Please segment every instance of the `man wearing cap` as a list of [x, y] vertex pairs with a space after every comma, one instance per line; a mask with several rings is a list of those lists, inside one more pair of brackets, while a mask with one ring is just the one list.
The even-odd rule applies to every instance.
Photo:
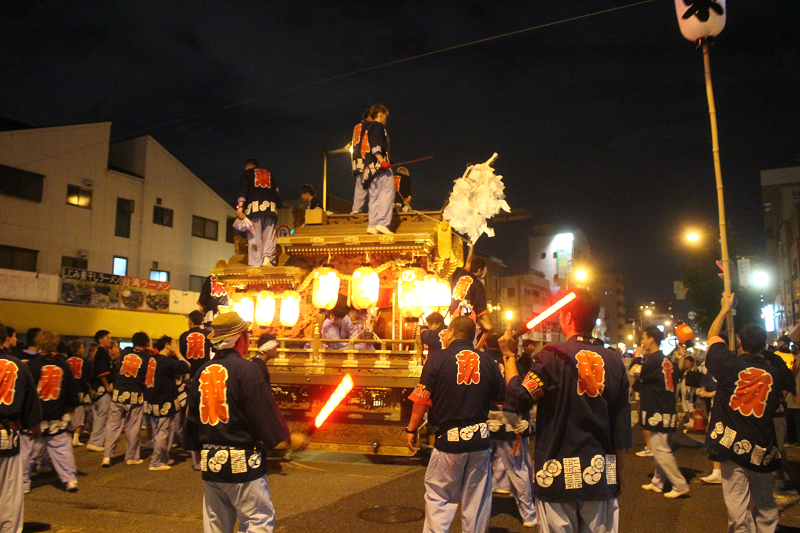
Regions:
[[270, 388], [261, 372], [253, 372], [253, 364], [242, 357], [249, 348], [249, 324], [234, 312], [220, 314], [212, 323], [213, 332], [209, 336], [216, 353], [215, 357], [198, 370], [191, 382], [186, 425], [184, 429], [184, 443], [187, 449], [199, 455], [204, 487], [204, 505], [203, 516], [205, 533], [233, 533], [236, 520], [240, 521], [240, 531], [274, 531], [275, 513], [268, 486], [265, 453], [290, 437], [284, 420], [272, 396]]

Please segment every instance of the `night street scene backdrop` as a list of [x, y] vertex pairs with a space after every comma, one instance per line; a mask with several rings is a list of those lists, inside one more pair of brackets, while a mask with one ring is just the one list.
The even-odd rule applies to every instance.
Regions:
[[[530, 220], [496, 225], [496, 238], [482, 237], [478, 247], [501, 258], [513, 274], [527, 267], [527, 236], [537, 223], [584, 230], [595, 254], [624, 274], [628, 302], [671, 297], [684, 247], [680, 241], [688, 226], [716, 228], [717, 206], [702, 53], [680, 35], [673, 1], [575, 1], [565, 2], [200, 2], [2, 2], [0, 15], [0, 117], [36, 127], [112, 120], [112, 142], [148, 133], [232, 204], [244, 158], [255, 157], [274, 174], [286, 198], [294, 198], [303, 182], [322, 187], [322, 151], [344, 147], [364, 109], [377, 102], [388, 107], [393, 160], [401, 161], [433, 155], [433, 159], [410, 166], [415, 209], [440, 209], [467, 164], [483, 162], [497, 151], [496, 173], [504, 176], [508, 204], [531, 212]], [[722, 169], [730, 231], [758, 252], [764, 247], [759, 170], [800, 165], [800, 1], [729, 1], [726, 27], [710, 49], [719, 128]], [[351, 200], [353, 184], [346, 155], [329, 156], [329, 194]]]

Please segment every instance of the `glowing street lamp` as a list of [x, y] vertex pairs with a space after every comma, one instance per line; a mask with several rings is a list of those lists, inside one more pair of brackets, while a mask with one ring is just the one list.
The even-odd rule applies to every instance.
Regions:
[[575, 279], [580, 281], [584, 281], [587, 279], [588, 275], [586, 271], [581, 269], [580, 270], [576, 270], [574, 275]]
[[758, 271], [753, 273], [752, 278], [752, 282], [754, 286], [761, 287], [766, 287], [769, 283], [769, 277], [767, 273], [762, 271]]
[[699, 234], [693, 232], [686, 235], [686, 239], [691, 242], [695, 242], [699, 241]]
[[510, 321], [513, 317], [513, 311], [509, 310], [507, 310], [505, 314], [506, 319]]

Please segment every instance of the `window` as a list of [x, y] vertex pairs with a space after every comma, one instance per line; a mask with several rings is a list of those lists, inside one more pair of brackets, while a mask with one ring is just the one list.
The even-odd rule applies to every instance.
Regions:
[[237, 217], [227, 217], [226, 236], [226, 243], [234, 243], [234, 237], [238, 235], [246, 240], [246, 233], [238, 231], [234, 229], [233, 224]]
[[507, 291], [507, 297], [512, 298], [516, 297], [515, 296], [515, 288], [508, 288]]
[[43, 182], [44, 176], [42, 175], [10, 167], [4, 165], [0, 165], [0, 194], [38, 202], [42, 201]]
[[173, 210], [156, 205], [153, 211], [153, 223], [164, 226], [173, 227]]
[[85, 208], [87, 209], [91, 209], [92, 191], [93, 190], [74, 185], [68, 185], [67, 196], [67, 204]]
[[128, 259], [124, 257], [114, 256], [113, 261], [113, 267], [112, 271], [114, 275], [123, 276], [127, 276]]
[[766, 202], [763, 204], [764, 210], [767, 214], [768, 213], [772, 211], [772, 206], [771, 202]]
[[194, 292], [201, 292], [202, 288], [205, 278], [201, 276], [190, 275], [189, 286], [189, 291]]
[[547, 256], [546, 252], [542, 252], [540, 256], [540, 259], [546, 259], [546, 254]]
[[530, 287], [526, 287], [524, 290], [524, 295], [527, 296], [532, 296], [539, 297], [541, 293], [537, 290]]
[[192, 222], [192, 235], [194, 236], [217, 241], [218, 235], [218, 223], [217, 221], [193, 215]]
[[21, 248], [0, 245], [0, 268], [35, 272], [36, 268], [38, 251]]
[[169, 281], [169, 271], [157, 270], [151, 269], [150, 274], [150, 280], [158, 281], [163, 282]]
[[88, 266], [88, 260], [84, 258], [78, 258], [74, 257], [62, 256], [61, 267], [81, 269], [87, 270]]
[[121, 198], [117, 198], [116, 218], [115, 227], [115, 236], [130, 238], [130, 231], [132, 215], [134, 208], [134, 201], [132, 200]]

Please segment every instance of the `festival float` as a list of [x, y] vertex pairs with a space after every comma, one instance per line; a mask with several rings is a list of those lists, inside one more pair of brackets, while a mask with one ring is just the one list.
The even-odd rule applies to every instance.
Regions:
[[[274, 396], [292, 431], [312, 435], [308, 449], [387, 455], [410, 455], [405, 432], [413, 404], [407, 399], [420, 378], [425, 355], [417, 337], [425, 316], [435, 311], [445, 314], [450, 304], [449, 276], [464, 263], [463, 242], [468, 239], [474, 242], [482, 233], [492, 234], [485, 221], [501, 210], [508, 211], [501, 179], [490, 166], [493, 158], [483, 164], [471, 166], [458, 181], [444, 211], [411, 211], [394, 213], [393, 234], [367, 234], [368, 214], [340, 215], [306, 211], [305, 223], [277, 240], [279, 259], [276, 267], [251, 267], [246, 265], [246, 251], [211, 271], [213, 282], [226, 291], [232, 302], [230, 309], [237, 311], [245, 320], [253, 321], [251, 355], [255, 353], [257, 337], [266, 331], [276, 336], [279, 344], [277, 356], [267, 362]], [[320, 335], [325, 312], [339, 305], [357, 309], [362, 332], [352, 339], [325, 339]], [[349, 385], [337, 407], [319, 416], [335, 391], [346, 381]], [[428, 442], [429, 427], [420, 428], [420, 443]], [[333, 343], [345, 345], [340, 350], [326, 347]]]

